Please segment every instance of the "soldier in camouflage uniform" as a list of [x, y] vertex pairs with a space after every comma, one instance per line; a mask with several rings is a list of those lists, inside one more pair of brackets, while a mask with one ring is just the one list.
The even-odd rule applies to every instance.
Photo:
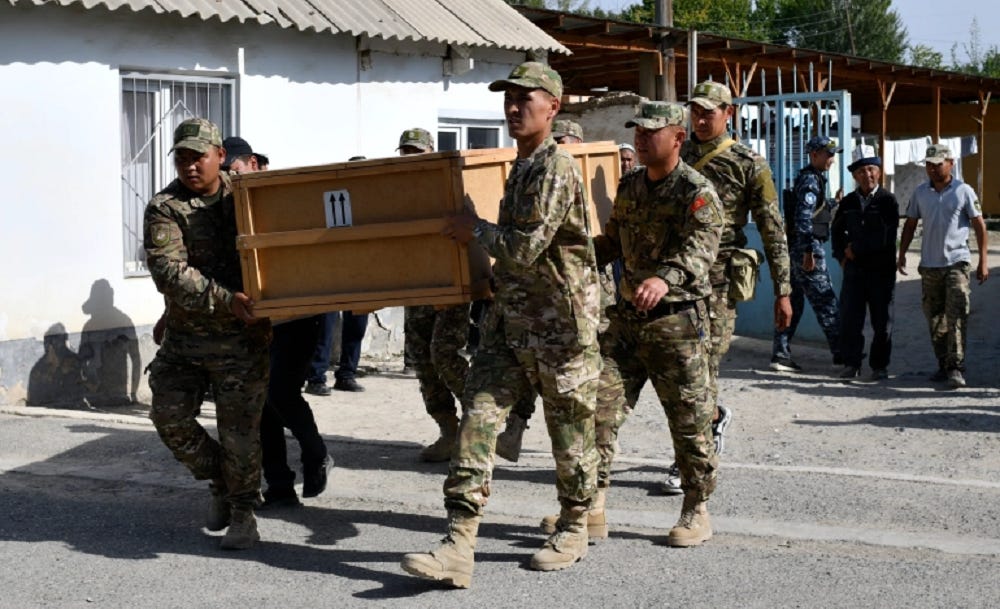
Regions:
[[568, 119], [558, 119], [553, 122], [552, 135], [553, 139], [559, 144], [571, 144], [584, 142], [583, 127], [576, 122]]
[[[715, 486], [718, 461], [712, 439], [711, 423], [715, 410], [710, 391], [709, 300], [712, 290], [709, 274], [718, 254], [724, 221], [722, 207], [712, 183], [680, 159], [681, 147], [686, 138], [686, 111], [679, 103], [646, 102], [626, 127], [635, 127], [635, 144], [642, 166], [622, 177], [605, 234], [594, 238], [600, 264], [622, 257], [621, 302], [609, 311], [610, 327], [601, 337], [601, 350], [604, 360], [600, 386], [603, 396], [598, 402], [597, 425], [604, 440], [613, 443], [622, 419], [634, 406], [647, 379], [651, 381], [665, 411], [682, 480], [684, 499], [680, 519], [668, 534], [667, 543], [673, 546], [694, 546], [713, 536], [706, 503]], [[602, 460], [599, 482], [602, 496], [609, 479], [612, 452], [600, 444]], [[590, 523], [604, 519], [602, 514], [593, 514]]]
[[978, 198], [972, 188], [951, 174], [955, 160], [952, 152], [946, 145], [936, 144], [927, 148], [925, 166], [929, 181], [919, 186], [912, 196], [906, 211], [906, 219], [900, 239], [897, 270], [906, 275], [906, 252], [912, 241], [918, 222], [922, 219], [923, 225], [919, 271], [921, 278], [923, 312], [927, 318], [938, 369], [931, 379], [938, 382], [946, 381], [952, 390], [964, 387], [965, 354], [967, 320], [970, 310], [970, 284], [971, 254], [968, 244], [969, 228], [974, 229], [979, 255], [975, 274], [980, 285], [989, 278], [987, 230]]
[[[468, 341], [470, 305], [465, 304], [440, 308], [433, 305], [406, 306], [404, 310], [404, 338], [410, 366], [414, 368], [427, 412], [439, 426], [440, 436], [436, 441], [423, 449], [420, 454], [421, 459], [428, 462], [448, 462], [457, 437], [458, 421], [455, 399], [463, 395], [465, 379], [468, 371], [468, 362], [460, 353]], [[401, 155], [421, 154], [434, 151], [433, 137], [427, 130], [416, 128], [404, 131], [400, 136], [398, 149]]]
[[596, 340], [599, 301], [595, 255], [590, 234], [588, 207], [582, 175], [572, 156], [560, 149], [550, 135], [552, 121], [559, 109], [562, 87], [560, 76], [545, 64], [529, 61], [515, 68], [507, 79], [491, 82], [490, 90], [505, 92], [504, 106], [509, 132], [517, 142], [517, 159], [507, 180], [497, 225], [478, 218], [471, 210], [452, 219], [444, 233], [463, 243], [475, 239], [494, 259], [495, 301], [484, 322], [483, 337], [467, 379], [460, 433], [444, 488], [449, 534], [431, 553], [406, 554], [401, 565], [410, 574], [460, 587], [470, 586], [478, 526], [490, 494], [495, 442], [499, 426], [516, 401], [534, 391], [540, 395], [556, 463], [557, 489], [562, 510], [557, 530], [531, 559], [532, 568], [542, 570], [566, 569], [587, 554], [586, 513], [595, 495], [597, 454], [594, 445], [594, 406], [601, 359]]
[[[711, 402], [717, 406], [712, 428], [716, 452], [720, 456], [724, 449], [724, 433], [732, 418], [732, 411], [718, 401], [718, 378], [720, 362], [729, 350], [737, 316], [736, 303], [729, 295], [730, 285], [731, 260], [736, 250], [746, 247], [747, 238], [743, 231], [751, 215], [761, 236], [773, 283], [775, 329], [782, 330], [788, 326], [792, 314], [789, 258], [785, 231], [772, 174], [766, 160], [748, 147], [730, 137], [726, 127], [734, 112], [731, 94], [727, 86], [721, 83], [707, 81], [696, 85], [689, 103], [692, 137], [683, 144], [681, 158], [711, 181], [721, 201], [726, 224], [721, 238], [719, 255], [712, 267], [710, 274], [712, 293], [709, 300], [711, 325], [709, 348], [709, 365], [711, 381]], [[668, 494], [680, 494], [682, 490], [676, 461], [670, 466], [663, 490]]]
[[840, 365], [839, 336], [840, 319], [838, 301], [829, 276], [823, 245], [828, 236], [817, 230], [816, 213], [820, 206], [834, 207], [835, 203], [827, 198], [827, 180], [825, 174], [832, 164], [835, 155], [843, 150], [826, 136], [816, 136], [807, 141], [806, 148], [810, 158], [810, 164], [801, 169], [794, 183], [795, 201], [786, 201], [785, 205], [794, 206], [789, 214], [788, 238], [791, 264], [791, 285], [792, 320], [786, 329], [777, 329], [774, 335], [771, 368], [780, 371], [798, 371], [802, 369], [791, 359], [790, 344], [804, 311], [805, 299], [808, 300], [825, 335], [835, 363]]
[[[535, 410], [535, 400], [533, 395], [520, 400], [515, 404], [507, 418], [504, 430], [498, 435], [496, 445], [496, 455], [513, 462], [517, 462], [522, 448], [523, 435]], [[615, 281], [611, 264], [599, 268], [598, 277], [601, 290], [601, 319], [598, 330], [599, 334], [607, 328], [608, 320], [603, 310], [615, 303], [616, 298]], [[567, 119], [558, 119], [553, 122], [552, 136], [558, 144], [584, 143], [583, 128], [577, 123]], [[542, 525], [546, 533], [553, 533], [559, 514], [546, 517], [547, 524]], [[591, 537], [606, 538], [606, 532], [591, 527]]]
[[[220, 544], [226, 549], [244, 549], [260, 540], [253, 511], [260, 497], [261, 460], [259, 425], [268, 383], [268, 345], [271, 331], [269, 321], [253, 317], [253, 301], [243, 292], [233, 197], [228, 175], [219, 171], [225, 157], [219, 128], [205, 119], [190, 119], [181, 123], [174, 132], [173, 155], [178, 177], [152, 199], [144, 213], [144, 244], [150, 273], [167, 306], [164, 341], [150, 367], [149, 384], [153, 394], [150, 416], [163, 442], [198, 480], [211, 480], [212, 500], [207, 527], [212, 530], [228, 529]], [[210, 385], [214, 390], [219, 440], [214, 440], [196, 420], [204, 393]]]

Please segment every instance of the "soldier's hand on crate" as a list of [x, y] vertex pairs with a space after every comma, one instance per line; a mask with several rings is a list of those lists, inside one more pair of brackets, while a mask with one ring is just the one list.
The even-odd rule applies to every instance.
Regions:
[[235, 292], [230, 305], [230, 309], [234, 316], [248, 324], [252, 324], [261, 321], [261, 318], [254, 317], [253, 310], [254, 301], [243, 292]]
[[475, 236], [473, 230], [480, 218], [470, 209], [467, 206], [462, 212], [446, 219], [446, 223], [442, 231], [442, 235], [464, 244], [474, 239]]

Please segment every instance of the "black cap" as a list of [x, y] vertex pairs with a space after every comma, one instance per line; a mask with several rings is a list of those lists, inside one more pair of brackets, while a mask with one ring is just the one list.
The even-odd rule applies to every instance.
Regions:
[[248, 142], [242, 138], [237, 136], [234, 136], [223, 139], [222, 146], [226, 151], [226, 160], [222, 166], [223, 169], [228, 169], [232, 161], [240, 157], [252, 155], [255, 154]]
[[858, 159], [848, 166], [848, 171], [852, 173], [857, 169], [866, 166], [876, 166], [881, 168], [882, 164], [881, 158], [877, 156], [873, 156], [871, 157], [866, 157]]

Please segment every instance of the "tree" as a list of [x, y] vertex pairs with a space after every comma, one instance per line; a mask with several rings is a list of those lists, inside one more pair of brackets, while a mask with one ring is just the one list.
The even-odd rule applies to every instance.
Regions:
[[[675, 28], [694, 29], [715, 34], [755, 40], [762, 40], [766, 30], [759, 27], [761, 22], [755, 17], [756, 13], [753, 0], [673, 0], [673, 23]], [[624, 10], [620, 17], [624, 20], [639, 23], [655, 23], [655, 0], [642, 0], [641, 4], [632, 5]], [[767, 0], [755, 3], [759, 5], [773, 6], [775, 0]]]
[[943, 55], [929, 46], [918, 44], [919, 45], [909, 46], [907, 50], [907, 63], [910, 65], [936, 69], [944, 69]]
[[858, 56], [888, 62], [902, 62], [907, 45], [907, 32], [898, 13], [891, 8], [892, 0], [779, 0], [774, 23], [777, 36], [774, 41], [783, 44]]
[[[907, 34], [898, 13], [891, 9], [891, 0], [674, 0], [674, 27], [691, 28], [714, 34], [860, 56], [891, 62], [901, 61], [907, 48]], [[654, 23], [655, 0], [643, 0], [623, 11], [622, 19], [642, 23]]]
[[963, 62], [958, 58], [958, 44], [953, 45], [951, 51], [952, 69], [959, 72], [996, 78], [1000, 78], [1000, 49], [996, 45], [984, 50], [981, 45], [981, 34], [977, 18], [973, 17], [970, 27], [969, 43], [962, 45], [967, 60]]

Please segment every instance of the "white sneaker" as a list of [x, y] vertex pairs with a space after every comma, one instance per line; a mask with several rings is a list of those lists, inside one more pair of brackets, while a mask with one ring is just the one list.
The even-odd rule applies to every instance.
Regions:
[[725, 431], [733, 419], [732, 410], [720, 404], [717, 407], [720, 417], [712, 423], [712, 429], [715, 448], [716, 455], [721, 455], [724, 450], [724, 437]]
[[789, 358], [774, 356], [770, 363], [770, 368], [773, 370], [783, 372], [801, 372], [803, 368]]
[[667, 468], [667, 476], [661, 487], [661, 491], [667, 495], [678, 495], [683, 494], [680, 477], [679, 469], [676, 462], [674, 462]]

